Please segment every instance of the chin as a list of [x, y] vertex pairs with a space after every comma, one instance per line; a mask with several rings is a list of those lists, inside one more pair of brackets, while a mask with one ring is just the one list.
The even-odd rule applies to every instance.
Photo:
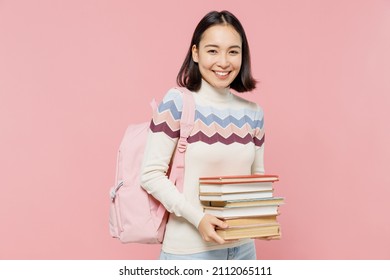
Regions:
[[218, 83], [215, 83], [213, 86], [216, 88], [220, 89], [224, 89], [229, 88], [231, 83], [226, 83], [222, 84]]

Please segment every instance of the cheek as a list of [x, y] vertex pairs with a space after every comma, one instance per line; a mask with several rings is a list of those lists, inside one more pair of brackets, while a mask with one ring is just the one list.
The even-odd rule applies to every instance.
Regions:
[[214, 62], [212, 57], [201, 57], [203, 58], [199, 60], [199, 62], [200, 66], [204, 68], [208, 68], [213, 67], [211, 66], [215, 63]]
[[241, 57], [239, 57], [235, 58], [232, 62], [232, 66], [233, 64], [235, 68], [239, 70], [240, 69], [242, 64], [242, 60]]

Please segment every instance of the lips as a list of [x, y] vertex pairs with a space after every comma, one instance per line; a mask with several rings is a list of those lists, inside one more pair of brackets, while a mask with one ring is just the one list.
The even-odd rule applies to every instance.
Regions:
[[222, 79], [227, 78], [230, 72], [231, 71], [213, 71], [217, 77]]

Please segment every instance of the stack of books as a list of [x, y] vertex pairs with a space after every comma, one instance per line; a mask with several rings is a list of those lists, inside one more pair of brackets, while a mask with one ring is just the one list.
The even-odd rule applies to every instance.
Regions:
[[273, 237], [280, 237], [280, 225], [277, 220], [279, 206], [284, 203], [284, 197], [273, 197], [273, 183], [279, 180], [278, 175], [246, 175], [244, 176], [199, 177], [199, 189], [201, 202], [204, 208], [204, 212], [215, 216], [225, 221], [228, 225], [227, 229], [216, 228], [216, 232], [223, 238], [227, 240], [246, 238]]

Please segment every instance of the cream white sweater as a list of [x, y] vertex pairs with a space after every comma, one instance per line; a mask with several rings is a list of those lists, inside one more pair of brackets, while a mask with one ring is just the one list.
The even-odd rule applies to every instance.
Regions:
[[162, 249], [167, 253], [180, 254], [189, 254], [237, 246], [252, 241], [247, 239], [232, 243], [221, 245], [211, 242], [206, 242], [202, 240], [197, 228], [204, 214], [199, 198], [199, 189], [198, 178], [205, 176], [214, 176], [264, 174], [263, 156], [264, 152], [264, 138], [263, 111], [258, 105], [231, 93], [228, 89], [219, 92], [203, 80], [200, 91], [193, 93], [196, 107], [194, 128], [191, 133], [185, 156], [185, 169], [183, 193], [179, 192], [166, 176], [169, 163], [179, 137], [181, 112], [183, 104], [180, 92], [175, 89], [169, 90], [154, 115], [151, 125], [146, 147], [141, 179], [143, 187], [164, 205], [170, 213]]

